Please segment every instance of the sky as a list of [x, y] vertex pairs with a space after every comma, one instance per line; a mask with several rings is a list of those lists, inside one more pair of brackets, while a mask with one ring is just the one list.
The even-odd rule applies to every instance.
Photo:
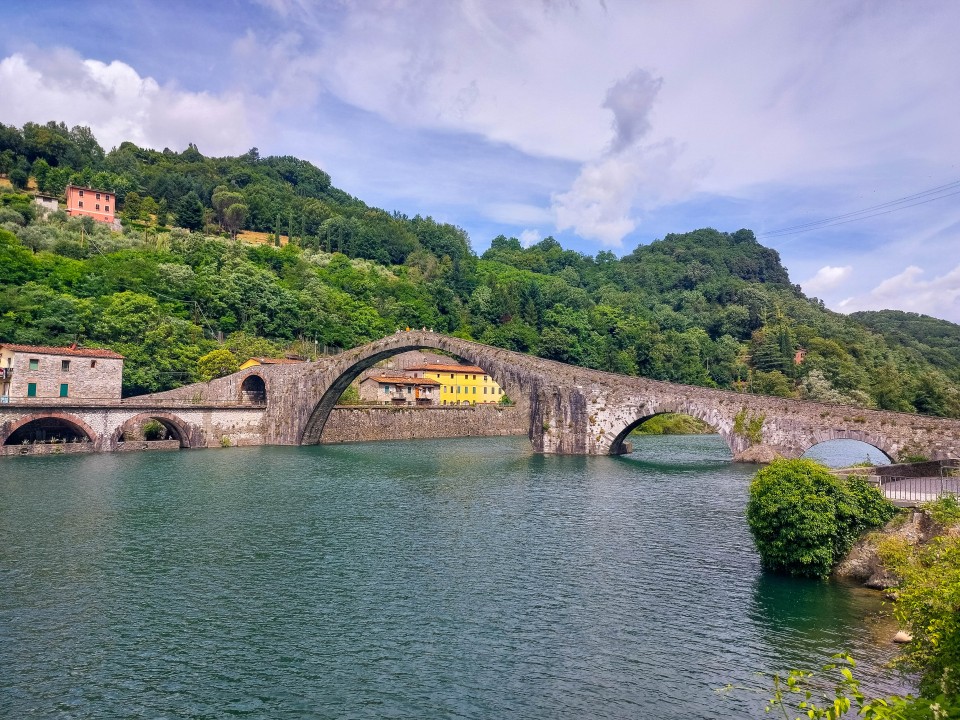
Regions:
[[479, 254], [500, 234], [531, 244], [547, 236], [588, 255], [606, 249], [620, 256], [666, 235], [707, 227], [730, 232], [749, 227], [761, 243], [778, 250], [793, 282], [837, 312], [890, 308], [923, 313], [960, 323], [960, 47], [960, 3], [952, 1], [750, 0], [232, 0], [147, 2], [2, 0], [0, 19], [0, 122], [10, 125], [53, 120], [90, 127], [107, 151], [127, 139], [141, 146], [182, 150], [192, 141], [205, 156], [238, 155], [256, 145], [262, 155], [295, 155], [329, 171], [336, 186], [379, 208], [432, 217], [465, 228]]

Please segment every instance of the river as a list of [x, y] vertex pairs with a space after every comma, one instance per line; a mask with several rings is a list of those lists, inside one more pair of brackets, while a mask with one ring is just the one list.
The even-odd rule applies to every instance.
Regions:
[[636, 452], [631, 456], [590, 458], [535, 455], [524, 438], [491, 438], [9, 459], [0, 468], [0, 718], [21, 718], [706, 718], [763, 717], [763, 697], [747, 691], [717, 693], [727, 683], [757, 685], [756, 672], [819, 664], [835, 651], [850, 650], [859, 659], [868, 692], [904, 690], [896, 676], [879, 668], [892, 654], [889, 625], [868, 620], [881, 606], [878, 595], [846, 584], [765, 577], [761, 572], [743, 517], [752, 467], [734, 464], [718, 436], [634, 437]]

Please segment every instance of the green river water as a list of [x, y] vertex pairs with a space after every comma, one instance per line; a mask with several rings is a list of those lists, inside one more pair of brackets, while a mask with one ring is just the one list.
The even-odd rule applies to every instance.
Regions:
[[743, 518], [752, 467], [733, 464], [718, 436], [635, 437], [636, 453], [623, 457], [552, 457], [533, 454], [525, 438], [496, 438], [9, 459], [0, 466], [0, 718], [763, 718], [763, 697], [747, 691], [717, 693], [726, 683], [758, 684], [754, 672], [820, 665], [833, 651], [849, 650], [859, 659], [868, 692], [905, 690], [898, 677], [881, 667], [893, 654], [890, 625], [873, 619], [881, 604], [877, 594], [845, 584], [763, 576]]

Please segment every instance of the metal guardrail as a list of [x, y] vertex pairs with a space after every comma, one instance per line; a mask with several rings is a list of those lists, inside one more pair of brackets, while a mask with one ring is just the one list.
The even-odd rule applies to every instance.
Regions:
[[945, 495], [952, 495], [960, 497], [960, 460], [946, 460], [941, 462], [939, 475], [911, 477], [907, 476], [883, 475], [877, 475], [880, 489], [887, 498], [895, 502], [908, 503], [920, 503], [933, 501]]

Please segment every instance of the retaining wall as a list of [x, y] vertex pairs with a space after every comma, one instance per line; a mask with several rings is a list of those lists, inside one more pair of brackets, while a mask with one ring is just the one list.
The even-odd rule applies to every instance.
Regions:
[[522, 409], [515, 407], [481, 406], [459, 407], [359, 407], [337, 406], [332, 410], [321, 437], [323, 443], [485, 436], [527, 435], [529, 421]]

